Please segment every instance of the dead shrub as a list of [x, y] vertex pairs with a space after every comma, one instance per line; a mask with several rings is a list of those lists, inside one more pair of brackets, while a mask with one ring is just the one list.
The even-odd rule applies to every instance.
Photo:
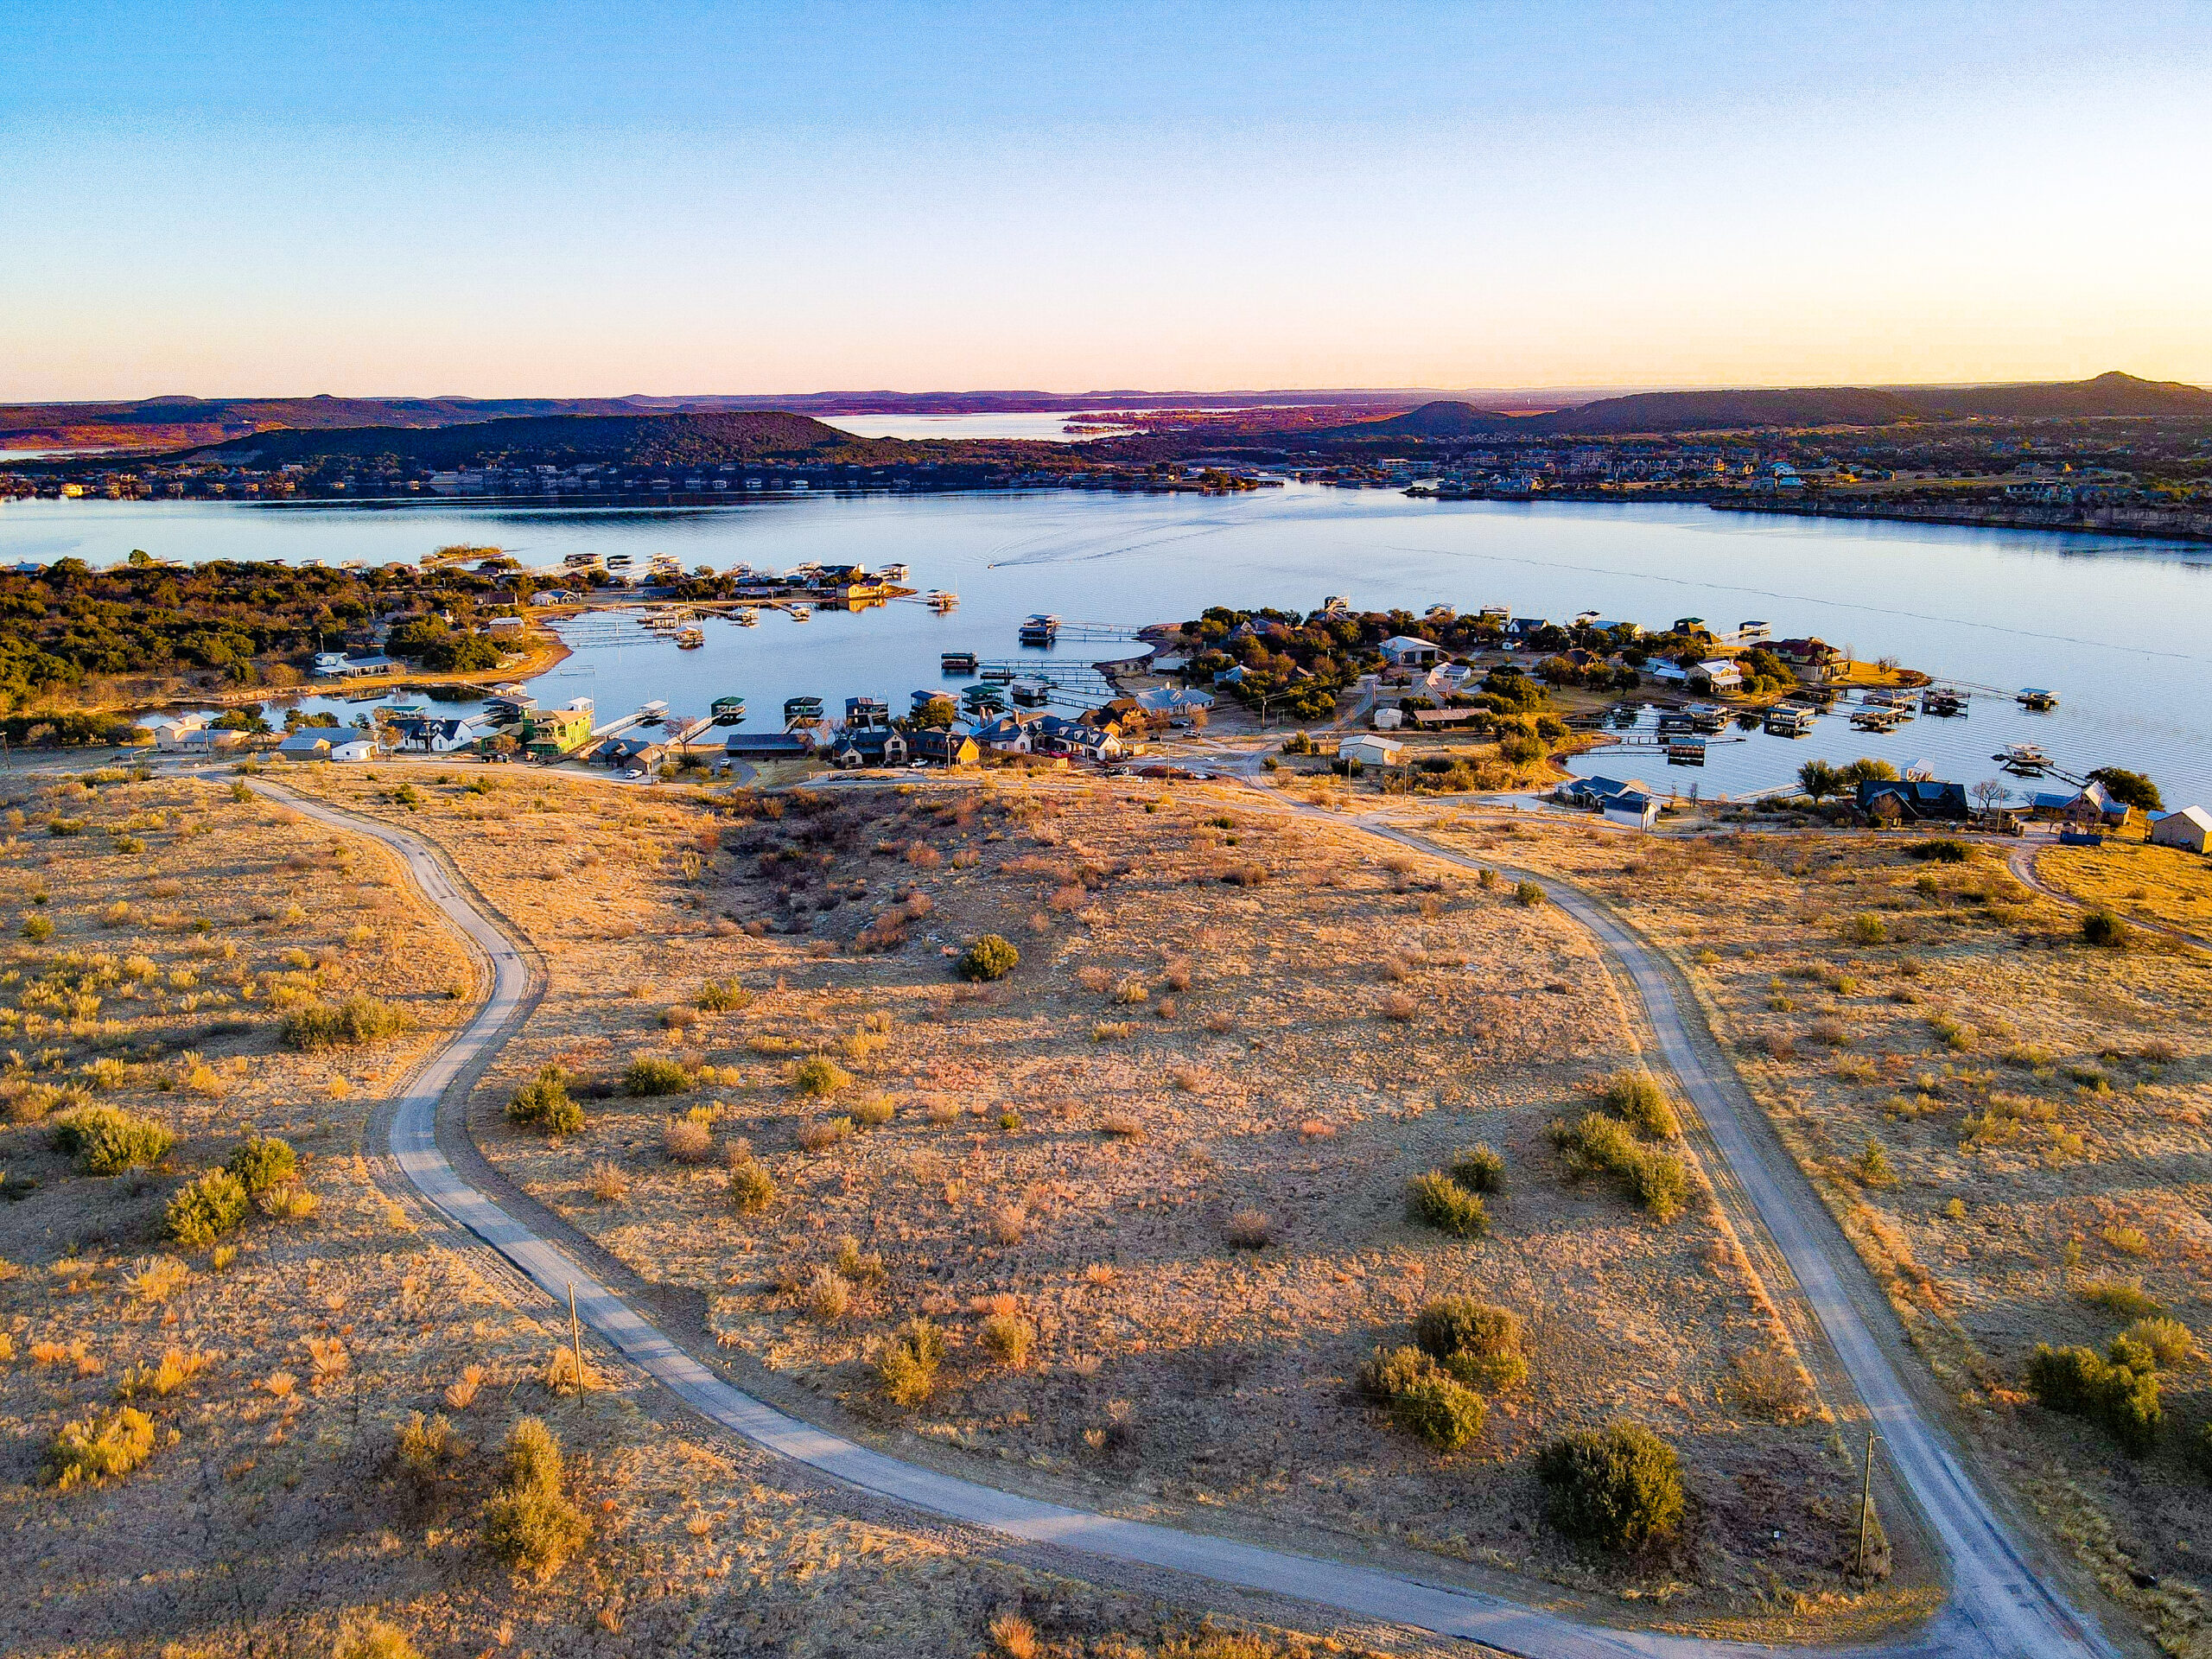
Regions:
[[1258, 1249], [1268, 1244], [1272, 1238], [1272, 1222], [1268, 1216], [1257, 1209], [1247, 1208], [1237, 1212], [1230, 1218], [1224, 1230], [1224, 1241], [1232, 1248]]
[[1793, 1357], [1775, 1348], [1760, 1348], [1738, 1354], [1732, 1363], [1728, 1395], [1741, 1408], [1782, 1421], [1795, 1421], [1810, 1410], [1811, 1398], [1802, 1368]]
[[830, 1268], [817, 1268], [800, 1294], [801, 1305], [809, 1317], [820, 1323], [833, 1323], [844, 1318], [853, 1300], [853, 1287], [849, 1281]]
[[709, 1122], [687, 1116], [666, 1120], [663, 1127], [662, 1143], [664, 1154], [673, 1162], [688, 1165], [699, 1165], [709, 1161], [713, 1156], [713, 1135]]
[[1109, 1138], [1129, 1141], [1143, 1139], [1144, 1128], [1140, 1120], [1128, 1114], [1109, 1114], [1101, 1120], [1100, 1131]]
[[600, 1160], [592, 1164], [588, 1179], [588, 1189], [594, 1199], [601, 1203], [616, 1203], [626, 1197], [629, 1191], [629, 1181], [619, 1166], [606, 1160]]
[[1398, 1022], [1409, 1022], [1415, 1017], [1416, 1007], [1413, 997], [1402, 992], [1393, 992], [1384, 997], [1377, 1007], [1382, 1017]]
[[1027, 1220], [1026, 1210], [1019, 1205], [1007, 1205], [994, 1210], [988, 1219], [988, 1232], [995, 1243], [1008, 1247], [1020, 1243], [1025, 1234]]

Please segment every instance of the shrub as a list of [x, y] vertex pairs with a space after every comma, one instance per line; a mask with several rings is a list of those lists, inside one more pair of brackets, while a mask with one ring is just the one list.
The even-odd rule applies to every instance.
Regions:
[[702, 1011], [719, 1014], [741, 1011], [751, 1003], [753, 995], [734, 978], [719, 981], [709, 980], [704, 982], [695, 1000], [697, 1007]]
[[279, 1034], [288, 1046], [308, 1051], [359, 1045], [387, 1039], [405, 1031], [412, 1022], [403, 1009], [365, 995], [354, 995], [336, 1004], [313, 1002], [294, 1008], [284, 1018]]
[[400, 1427], [395, 1440], [394, 1454], [403, 1471], [419, 1484], [428, 1486], [442, 1472], [445, 1466], [460, 1454], [461, 1446], [448, 1419], [442, 1414], [428, 1416], [417, 1410]]
[[574, 1134], [584, 1127], [585, 1119], [581, 1105], [571, 1098], [567, 1090], [568, 1076], [557, 1066], [549, 1065], [518, 1090], [505, 1109], [505, 1116], [512, 1122], [553, 1135]]
[[671, 1161], [695, 1166], [708, 1161], [713, 1154], [713, 1135], [709, 1123], [687, 1116], [670, 1118], [664, 1123], [662, 1141], [664, 1154]]
[[563, 1491], [563, 1458], [558, 1440], [539, 1419], [527, 1416], [517, 1422], [505, 1440], [503, 1484], [485, 1509], [484, 1535], [493, 1554], [511, 1566], [543, 1580], [584, 1547], [589, 1537], [589, 1522]]
[[641, 1055], [633, 1057], [626, 1071], [623, 1082], [624, 1092], [632, 1096], [657, 1097], [684, 1093], [690, 1089], [693, 1081], [690, 1073], [675, 1061], [661, 1057]]
[[1015, 1313], [995, 1313], [984, 1319], [979, 1332], [982, 1345], [995, 1358], [1009, 1368], [1018, 1370], [1025, 1368], [1033, 1350], [1037, 1334], [1034, 1325]]
[[45, 942], [52, 938], [54, 929], [50, 918], [39, 915], [34, 915], [23, 920], [20, 931], [22, 938], [35, 944]]
[[1510, 1310], [1456, 1295], [1431, 1302], [1414, 1318], [1414, 1332], [1417, 1346], [1457, 1380], [1469, 1386], [1497, 1389], [1516, 1386], [1526, 1380], [1528, 1372], [1521, 1321]]
[[1459, 1237], [1478, 1237], [1488, 1233], [1489, 1220], [1484, 1199], [1443, 1173], [1431, 1172], [1413, 1178], [1407, 1185], [1407, 1205], [1408, 1218]]
[[1678, 1459], [1671, 1445], [1642, 1425], [1619, 1421], [1602, 1430], [1573, 1433], [1546, 1446], [1537, 1457], [1537, 1476], [1548, 1491], [1550, 1517], [1555, 1526], [1569, 1535], [1619, 1551], [1639, 1551], [1671, 1536], [1679, 1526], [1686, 1504]]
[[420, 1659], [419, 1651], [401, 1629], [373, 1616], [358, 1626], [350, 1626], [341, 1633], [333, 1659]]
[[802, 1125], [797, 1132], [797, 1141], [802, 1149], [810, 1152], [823, 1151], [849, 1137], [854, 1129], [851, 1118], [842, 1115]]
[[89, 1104], [59, 1115], [52, 1120], [51, 1139], [54, 1149], [74, 1157], [79, 1170], [87, 1174], [112, 1175], [130, 1167], [158, 1166], [175, 1144], [173, 1134], [159, 1122], [116, 1107]]
[[1615, 1175], [1632, 1199], [1662, 1222], [1675, 1217], [1687, 1205], [1690, 1187], [1688, 1168], [1681, 1160], [1662, 1150], [1643, 1145], [1621, 1121], [1593, 1112], [1571, 1126], [1560, 1122], [1552, 1125], [1551, 1136], [1561, 1153], [1572, 1177], [1578, 1178], [1601, 1172]]
[[2164, 1306], [2143, 1290], [2139, 1279], [2114, 1277], [2085, 1280], [2075, 1287], [2075, 1294], [2084, 1301], [2125, 1319], [2138, 1319], [2163, 1314]]
[[890, 1122], [895, 1116], [896, 1108], [889, 1098], [879, 1093], [869, 1093], [851, 1103], [849, 1110], [853, 1120], [858, 1127], [872, 1128], [880, 1127]]
[[1843, 925], [1843, 936], [1848, 943], [1864, 946], [1879, 945], [1888, 940], [1887, 925], [1880, 916], [1870, 912], [1861, 912], [1849, 918]]
[[1906, 849], [1907, 855], [1916, 860], [1949, 863], [1961, 863], [1966, 861], [1969, 850], [1963, 842], [1951, 837], [1937, 837], [1916, 842]]
[[1412, 1383], [1435, 1369], [1434, 1362], [1417, 1347], [1407, 1346], [1386, 1349], [1377, 1346], [1357, 1373], [1357, 1383], [1362, 1393], [1376, 1403], [1388, 1404]]
[[1014, 970], [1020, 960], [1017, 948], [1002, 937], [988, 933], [973, 941], [956, 962], [956, 972], [963, 979], [980, 982], [1001, 980]]
[[1885, 1149], [1878, 1139], [1869, 1137], [1853, 1166], [1854, 1173], [1864, 1185], [1878, 1187], [1894, 1185], [1897, 1177]]
[[803, 1096], [817, 1098], [830, 1096], [849, 1084], [853, 1080], [850, 1073], [826, 1057], [818, 1054], [807, 1056], [791, 1062], [787, 1075], [791, 1087]]
[[64, 1427], [54, 1438], [41, 1471], [41, 1479], [66, 1491], [82, 1484], [122, 1478], [144, 1464], [151, 1457], [156, 1441], [152, 1420], [143, 1412], [127, 1405]]
[[766, 1211], [777, 1197], [777, 1185], [766, 1167], [757, 1160], [747, 1156], [734, 1161], [730, 1166], [728, 1180], [728, 1192], [732, 1207], [741, 1214], [756, 1214]]
[[1606, 1109], [1653, 1139], [1672, 1139], [1680, 1133], [1679, 1121], [1669, 1097], [1658, 1079], [1647, 1071], [1624, 1070], [1607, 1077], [1601, 1088], [1601, 1099]]
[[244, 1185], [226, 1169], [209, 1172], [180, 1187], [170, 1199], [165, 1214], [168, 1235], [189, 1247], [204, 1248], [244, 1223], [250, 1202]]
[[1233, 1248], [1256, 1249], [1266, 1246], [1272, 1238], [1272, 1222], [1263, 1211], [1249, 1208], [1239, 1211], [1230, 1217], [1224, 1230], [1224, 1240]]
[[2135, 1344], [2148, 1353], [2155, 1368], [2164, 1370], [2179, 1369], [2191, 1363], [2199, 1357], [2196, 1341], [2188, 1327], [2177, 1319], [2155, 1318], [2139, 1319], [2117, 1339]]
[[116, 1397], [120, 1401], [167, 1397], [177, 1392], [213, 1363], [213, 1356], [202, 1351], [188, 1351], [175, 1347], [167, 1348], [158, 1362], [130, 1367], [116, 1383]]
[[297, 1177], [297, 1160], [294, 1149], [282, 1139], [256, 1135], [238, 1146], [226, 1161], [225, 1168], [239, 1180], [248, 1196], [257, 1198], [272, 1189], [295, 1181]]
[[2131, 930], [2124, 920], [2110, 910], [2100, 908], [2088, 912], [2081, 922], [2081, 934], [2085, 943], [2094, 946], [2115, 949], [2123, 948], [2129, 941]]
[[821, 1323], [832, 1323], [843, 1318], [851, 1306], [853, 1287], [849, 1281], [829, 1267], [817, 1268], [800, 1292], [800, 1300], [808, 1316]]
[[[2156, 1373], [2109, 1362], [2083, 1346], [2056, 1349], [2039, 1344], [2030, 1361], [2027, 1375], [2028, 1389], [2045, 1408], [2085, 1418], [2107, 1428], [2131, 1456], [2142, 1457], [2152, 1450], [2164, 1420]], [[2124, 1339], [2114, 1345], [2124, 1353], [2129, 1345]]]
[[2190, 1449], [2191, 1457], [2200, 1472], [2212, 1479], [2212, 1421], [2202, 1425]]
[[1456, 1152], [1446, 1168], [1452, 1179], [1473, 1193], [1490, 1195], [1502, 1193], [1505, 1187], [1505, 1163], [1502, 1154], [1485, 1144]]
[[944, 1333], [926, 1319], [915, 1318], [895, 1331], [877, 1356], [876, 1368], [881, 1392], [893, 1404], [910, 1408], [925, 1402], [933, 1391], [944, 1347]]
[[1482, 1396], [1452, 1376], [1433, 1368], [1408, 1383], [1389, 1402], [1393, 1423], [1397, 1428], [1442, 1451], [1456, 1451], [1480, 1434], [1486, 1417], [1486, 1404]]
[[1524, 907], [1536, 907], [1543, 903], [1547, 896], [1543, 888], [1534, 880], [1524, 880], [1516, 884], [1513, 893], [1516, 903]]

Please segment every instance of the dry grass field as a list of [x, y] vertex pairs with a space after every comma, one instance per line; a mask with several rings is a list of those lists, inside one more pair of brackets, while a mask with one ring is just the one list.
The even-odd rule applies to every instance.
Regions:
[[[1856, 1533], [1856, 1463], [1803, 1385], [1767, 1298], [1693, 1166], [1685, 1214], [1661, 1223], [1603, 1179], [1571, 1182], [1548, 1128], [1592, 1110], [1596, 1083], [1637, 1057], [1629, 1014], [1589, 940], [1549, 906], [1337, 830], [1272, 821], [1233, 790], [1008, 778], [944, 789], [880, 785], [781, 796], [635, 790], [474, 766], [411, 770], [313, 769], [286, 779], [435, 839], [543, 955], [547, 996], [470, 1106], [471, 1132], [500, 1169], [652, 1282], [695, 1294], [734, 1379], [785, 1406], [914, 1459], [1044, 1495], [1272, 1541], [1329, 1534], [1373, 1559], [1497, 1585], [1537, 1579], [1569, 1602], [1688, 1627], [1835, 1629], [1896, 1611], [1897, 1592], [1866, 1597], [1842, 1571]], [[1530, 1376], [1491, 1391], [1482, 1433], [1450, 1452], [1396, 1432], [1355, 1386], [1360, 1363], [1431, 1300], [1454, 1294], [1506, 1306], [1525, 1323]], [[1692, 1507], [1679, 1544], [1625, 1564], [1571, 1546], [1545, 1524], [1532, 1454], [1554, 1435], [1621, 1417], [1649, 1422], [1681, 1448]], [[1505, 1160], [1487, 1236], [1457, 1238], [1408, 1220], [1406, 1184], [1479, 1142]], [[505, 1121], [508, 1100], [550, 1065], [585, 1113], [580, 1131], [550, 1137]], [[889, 1381], [884, 1356], [923, 1319], [944, 1344], [926, 1398]], [[963, 983], [950, 957], [987, 932], [1014, 942], [1020, 965], [998, 983]]]
[[[1440, 842], [1579, 878], [1670, 951], [1686, 970], [1751, 1089], [1884, 1287], [1917, 1350], [1997, 1468], [2166, 1652], [2205, 1653], [2212, 1529], [2212, 1471], [2193, 1461], [2212, 1409], [2212, 1376], [2202, 1357], [2212, 1325], [2212, 961], [2190, 947], [2138, 931], [2121, 950], [2084, 943], [2081, 912], [2037, 896], [2010, 877], [2001, 843], [1977, 844], [1961, 863], [1910, 859], [1905, 836], [1810, 835], [1684, 840], [1629, 836], [1465, 816], [1432, 822]], [[2200, 1353], [2158, 1369], [2164, 1428], [2149, 1455], [2130, 1458], [2103, 1427], [2034, 1405], [2024, 1376], [2037, 1343], [2098, 1350], [2143, 1317], [2179, 1320]], [[2161, 849], [2126, 846], [2044, 855], [2042, 874], [2092, 898], [2180, 919], [2175, 895], [2202, 883], [2201, 868]]]
[[2036, 868], [2038, 877], [2046, 883], [2133, 920], [2164, 924], [2204, 938], [2212, 937], [2212, 861], [2172, 848], [2153, 845], [2143, 840], [2114, 838], [2098, 847], [2052, 847], [2040, 853]]
[[[871, 1522], [686, 1418], [663, 1419], [660, 1393], [614, 1370], [583, 1395], [548, 1385], [561, 1322], [379, 1191], [359, 1154], [373, 1103], [461, 1014], [471, 965], [410, 899], [387, 855], [213, 783], [103, 772], [79, 780], [0, 779], [0, 1647], [50, 1659], [213, 1659], [717, 1653], [1096, 1656], [1096, 1659], [1275, 1659], [1322, 1650], [1304, 1638], [1211, 1634], [1140, 1595], [1096, 1590], [982, 1557], [943, 1536]], [[582, 1554], [544, 1578], [512, 1572], [487, 1552], [486, 1509], [509, 1431], [535, 1415], [563, 1442], [566, 1493], [592, 1529]], [[213, 1241], [168, 1237], [168, 1202], [259, 1133], [296, 1149], [299, 1179]], [[149, 1166], [87, 1174], [51, 1144], [55, 1124], [92, 1103], [149, 1117], [175, 1138]], [[301, 1051], [281, 1039], [287, 1015], [360, 995], [405, 1012], [408, 1029], [379, 1040]], [[53, 1453], [71, 1423], [111, 1458], [64, 1472]], [[450, 1426], [404, 1454], [403, 1433], [417, 1413]]]

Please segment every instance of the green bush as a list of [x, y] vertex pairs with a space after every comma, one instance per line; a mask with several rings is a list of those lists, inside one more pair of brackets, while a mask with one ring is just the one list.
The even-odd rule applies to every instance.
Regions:
[[1671, 1446], [1642, 1425], [1618, 1421], [1600, 1431], [1577, 1431], [1549, 1444], [1537, 1456], [1537, 1475], [1548, 1493], [1549, 1513], [1554, 1524], [1567, 1535], [1620, 1551], [1639, 1551], [1671, 1537], [1680, 1525], [1686, 1503], [1677, 1455]]
[[624, 1076], [624, 1092], [632, 1096], [664, 1096], [686, 1092], [694, 1085], [691, 1075], [675, 1061], [663, 1058], [642, 1055], [632, 1058]]
[[528, 1416], [517, 1422], [505, 1440], [504, 1483], [486, 1507], [483, 1535], [494, 1554], [511, 1566], [541, 1579], [550, 1575], [583, 1547], [589, 1538], [589, 1522], [562, 1491], [563, 1467], [559, 1442], [541, 1420]]
[[155, 1119], [111, 1106], [90, 1104], [58, 1115], [52, 1120], [51, 1140], [55, 1150], [74, 1157], [79, 1170], [87, 1174], [112, 1175], [131, 1167], [157, 1166], [175, 1146], [175, 1135]]
[[1505, 1163], [1502, 1155], [1485, 1143], [1457, 1152], [1446, 1167], [1452, 1179], [1473, 1193], [1492, 1195], [1503, 1192], [1505, 1187]]
[[1416, 1344], [1456, 1380], [1469, 1386], [1497, 1390], [1525, 1382], [1529, 1369], [1523, 1349], [1522, 1326], [1517, 1315], [1503, 1307], [1455, 1295], [1431, 1302], [1414, 1318], [1414, 1331]]
[[166, 1227], [169, 1236], [187, 1246], [203, 1249], [242, 1224], [248, 1213], [249, 1198], [244, 1184], [227, 1170], [213, 1170], [184, 1185], [172, 1195], [166, 1210]]
[[777, 1186], [767, 1168], [757, 1160], [747, 1156], [730, 1165], [727, 1190], [732, 1207], [741, 1214], [757, 1214], [767, 1209], [776, 1199]]
[[1520, 906], [1531, 908], [1542, 905], [1547, 895], [1540, 885], [1531, 880], [1523, 880], [1516, 884], [1514, 892], [1515, 901]]
[[67, 1491], [76, 1485], [124, 1477], [145, 1463], [151, 1457], [156, 1441], [152, 1421], [145, 1412], [124, 1406], [64, 1427], [54, 1438], [41, 1471], [42, 1480]]
[[404, 1033], [412, 1022], [403, 1009], [365, 995], [354, 995], [336, 1004], [316, 1002], [296, 1007], [286, 1015], [281, 1028], [281, 1039], [288, 1046], [310, 1051], [378, 1042]]
[[887, 1399], [901, 1407], [912, 1407], [925, 1402], [932, 1392], [944, 1350], [944, 1333], [928, 1319], [917, 1318], [900, 1326], [887, 1341], [877, 1357], [876, 1367], [880, 1388]]
[[2088, 912], [2081, 923], [2081, 934], [2085, 943], [2094, 946], [2114, 949], [2123, 948], [2130, 941], [2131, 931], [2126, 922], [2110, 910], [2101, 908]]
[[[2046, 1408], [2085, 1418], [2105, 1427], [2130, 1455], [2140, 1458], [2152, 1450], [2164, 1421], [2156, 1372], [2106, 1360], [2086, 1347], [2056, 1349], [2039, 1344], [2028, 1363], [2027, 1381], [2030, 1392]], [[2118, 1354], [2143, 1351], [2142, 1345], [2122, 1339], [2114, 1344]]]
[[1882, 916], [1870, 912], [1863, 912], [1852, 916], [1843, 925], [1843, 936], [1847, 943], [1865, 946], [1877, 945], [1885, 943], [1889, 937], [1886, 925]]
[[1686, 1209], [1691, 1187], [1687, 1166], [1671, 1154], [1643, 1144], [1623, 1122], [1610, 1116], [1592, 1112], [1573, 1125], [1556, 1121], [1549, 1131], [1572, 1176], [1578, 1179], [1601, 1172], [1618, 1178], [1630, 1198], [1660, 1221], [1670, 1220]]
[[22, 937], [35, 944], [45, 942], [52, 938], [54, 929], [49, 918], [34, 914], [23, 920], [20, 930]]
[[2190, 1364], [2198, 1356], [2197, 1345], [2191, 1332], [2180, 1321], [2168, 1318], [2149, 1317], [2137, 1319], [2118, 1339], [2138, 1344], [2150, 1355], [2154, 1369], [2171, 1370]]
[[1488, 1233], [1489, 1220], [1484, 1199], [1443, 1173], [1432, 1172], [1413, 1178], [1407, 1185], [1407, 1210], [1411, 1219], [1458, 1237], [1478, 1237]]
[[1956, 863], [1965, 862], [1968, 855], [1968, 849], [1963, 842], [1951, 837], [1937, 837], [1915, 842], [1905, 849], [1909, 857], [1923, 861]]
[[835, 1062], [822, 1055], [810, 1055], [794, 1061], [790, 1067], [788, 1076], [791, 1087], [803, 1096], [818, 1098], [833, 1095], [853, 1082], [851, 1075]]
[[734, 978], [720, 981], [709, 980], [703, 983], [695, 1001], [701, 1010], [710, 1013], [728, 1013], [740, 1011], [748, 1006], [753, 999], [752, 995]]
[[1680, 1134], [1679, 1120], [1669, 1095], [1657, 1078], [1647, 1071], [1623, 1070], [1608, 1077], [1601, 1087], [1601, 1100], [1606, 1109], [1650, 1138], [1662, 1140], [1674, 1138]]
[[1391, 1419], [1397, 1428], [1440, 1450], [1452, 1451], [1464, 1446], [1481, 1433], [1486, 1416], [1486, 1403], [1479, 1394], [1434, 1368], [1412, 1381], [1390, 1402]]
[[297, 1179], [297, 1160], [294, 1149], [282, 1139], [256, 1135], [238, 1146], [226, 1162], [225, 1168], [240, 1182], [248, 1197], [258, 1198], [262, 1193]]
[[1356, 1380], [1362, 1393], [1376, 1403], [1388, 1404], [1419, 1379], [1435, 1370], [1434, 1362], [1417, 1347], [1409, 1346], [1385, 1349], [1378, 1346], [1359, 1369]]
[[538, 1129], [550, 1135], [576, 1133], [585, 1126], [583, 1109], [567, 1092], [567, 1076], [559, 1066], [548, 1065], [517, 1091], [505, 1109], [508, 1122]]
[[973, 941], [957, 960], [955, 969], [961, 977], [972, 981], [995, 981], [1007, 977], [1020, 961], [1017, 949], [1001, 936], [988, 933]]

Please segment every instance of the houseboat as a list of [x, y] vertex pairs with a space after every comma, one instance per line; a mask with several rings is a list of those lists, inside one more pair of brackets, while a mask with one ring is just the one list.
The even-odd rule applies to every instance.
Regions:
[[949, 652], [941, 654], [941, 672], [952, 676], [971, 676], [977, 672], [979, 666], [978, 656], [973, 652]]
[[962, 700], [966, 709], [973, 715], [1003, 711], [1007, 706], [1006, 696], [996, 685], [986, 683], [969, 687], [963, 692]]
[[2056, 693], [2047, 690], [2027, 687], [2016, 694], [2016, 702], [2023, 708], [2036, 711], [2047, 711], [2056, 707], [2059, 700]]
[[1868, 706], [1854, 711], [1850, 717], [1850, 722], [1855, 729], [1874, 733], [1888, 733], [1911, 718], [1909, 713], [1902, 709], [1885, 706]]
[[1716, 706], [1704, 703], [1692, 703], [1685, 712], [1692, 728], [1700, 733], [1718, 734], [1725, 729], [1729, 715], [1726, 710]]
[[627, 554], [616, 554], [607, 557], [604, 563], [606, 569], [619, 579], [626, 580], [633, 569], [634, 561], [632, 556]]
[[1060, 624], [1058, 616], [1048, 613], [1033, 613], [1020, 624], [1019, 632], [1020, 644], [1026, 647], [1050, 646], [1055, 642]]
[[1779, 704], [1770, 708], [1764, 712], [1763, 726], [1766, 734], [1794, 738], [1807, 736], [1813, 730], [1817, 717], [1815, 709], [1804, 705]]
[[683, 650], [694, 650], [702, 648], [706, 643], [703, 631], [696, 626], [689, 626], [681, 629], [675, 637], [678, 648]]
[[1052, 691], [1050, 684], [1043, 681], [1017, 678], [1009, 683], [1008, 691], [1013, 702], [1020, 707], [1040, 708], [1048, 705]]
[[819, 696], [799, 696], [785, 699], [782, 710], [787, 726], [796, 721], [810, 722], [821, 720], [824, 701]]
[[746, 713], [746, 701], [742, 696], [726, 696], [714, 700], [710, 706], [711, 717], [715, 724], [726, 726], [735, 725], [741, 721]]
[[794, 622], [804, 623], [810, 620], [812, 612], [811, 607], [804, 603], [793, 603], [788, 607], [788, 614]]

